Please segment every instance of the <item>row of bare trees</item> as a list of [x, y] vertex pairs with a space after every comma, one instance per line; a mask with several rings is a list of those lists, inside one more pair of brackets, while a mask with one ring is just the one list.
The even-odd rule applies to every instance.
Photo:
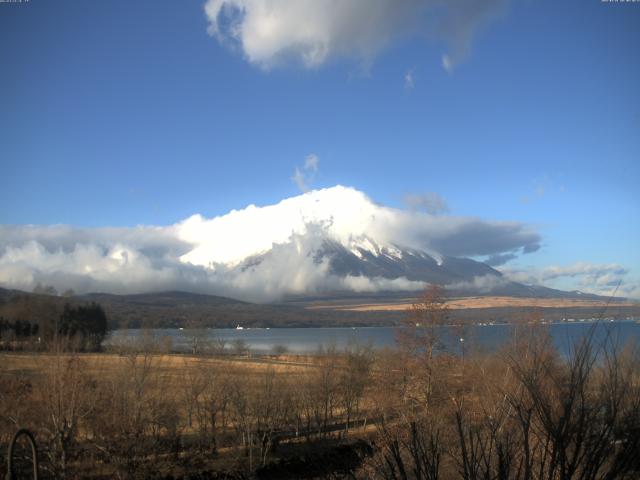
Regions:
[[131, 343], [116, 354], [81, 354], [70, 351], [69, 345], [57, 345], [44, 354], [5, 354], [0, 371], [0, 448], [18, 427], [26, 426], [36, 433], [43, 455], [45, 472], [55, 478], [78, 478], [85, 469], [119, 478], [148, 478], [171, 472], [182, 465], [213, 464], [220, 459], [225, 465], [250, 471], [268, 462], [281, 442], [309, 442], [329, 436], [343, 435], [362, 414], [361, 406], [369, 381], [373, 356], [371, 349], [357, 345], [341, 352], [332, 347], [322, 350], [309, 365], [297, 367], [248, 361], [243, 358], [163, 354], [161, 343], [142, 335], [137, 343]]

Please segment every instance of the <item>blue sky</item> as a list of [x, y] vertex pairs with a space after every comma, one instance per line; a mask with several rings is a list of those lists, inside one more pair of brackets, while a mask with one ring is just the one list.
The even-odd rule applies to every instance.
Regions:
[[[321, 56], [306, 64], [296, 46], [295, 29], [281, 27], [279, 44], [251, 43], [250, 10], [244, 18], [220, 18], [218, 37], [208, 27], [216, 20], [206, 16], [203, 1], [167, 2], [97, 2], [33, 0], [21, 3], [0, 3], [0, 224], [66, 224], [87, 227], [173, 224], [197, 213], [209, 218], [252, 204], [267, 205], [301, 193], [291, 177], [311, 153], [320, 160], [311, 188], [350, 185], [385, 205], [402, 208], [406, 195], [436, 192], [448, 204], [450, 215], [523, 222], [540, 232], [543, 248], [503, 266], [520, 275], [554, 266], [615, 265], [626, 270], [624, 282], [637, 290], [640, 274], [640, 90], [640, 5], [585, 1], [498, 1], [486, 17], [472, 19], [473, 0], [461, 1], [462, 9], [452, 20], [471, 22], [461, 30], [438, 21], [447, 14], [414, 22], [372, 23], [370, 32], [351, 38], [362, 26], [357, 8], [345, 21], [346, 38], [328, 30], [335, 37]], [[553, 285], [568, 288], [591, 276], [585, 272], [549, 278]], [[235, 21], [248, 36], [234, 37], [225, 30]], [[443, 54], [455, 60], [453, 68], [443, 68]], [[329, 18], [324, 25], [331, 29], [339, 19]], [[277, 46], [283, 44], [290, 47], [283, 56]], [[227, 7], [247, 2], [230, 0]]]

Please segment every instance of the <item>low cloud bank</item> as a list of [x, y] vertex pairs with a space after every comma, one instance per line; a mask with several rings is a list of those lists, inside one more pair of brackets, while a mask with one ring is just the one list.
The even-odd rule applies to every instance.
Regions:
[[541, 285], [550, 282], [570, 281], [574, 288], [589, 293], [593, 293], [605, 296], [613, 295], [634, 298], [640, 298], [640, 287], [629, 278], [629, 270], [618, 264], [597, 264], [586, 262], [578, 262], [568, 265], [556, 265], [540, 268], [529, 268], [525, 270], [513, 268], [501, 268], [502, 273], [513, 281], [529, 284]]
[[251, 206], [209, 219], [196, 215], [171, 226], [142, 226], [130, 228], [79, 228], [68, 226], [0, 226], [0, 287], [30, 290], [39, 283], [54, 286], [59, 292], [70, 288], [79, 293], [93, 292], [134, 293], [175, 289], [228, 296], [255, 301], [273, 301], [287, 294], [347, 290], [365, 292], [385, 290], [417, 290], [425, 285], [402, 278], [392, 279], [356, 277], [340, 277], [331, 273], [328, 260], [317, 255], [326, 239], [351, 249], [365, 245], [398, 246], [426, 251], [435, 256], [473, 256], [536, 251], [541, 236], [528, 226], [517, 222], [494, 222], [473, 218], [446, 216], [392, 208], [376, 204], [363, 193], [351, 188], [338, 186], [310, 192], [264, 207]]

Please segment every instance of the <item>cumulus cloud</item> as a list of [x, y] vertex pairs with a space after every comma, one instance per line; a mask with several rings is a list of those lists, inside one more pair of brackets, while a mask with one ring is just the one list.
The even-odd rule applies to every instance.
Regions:
[[444, 198], [435, 192], [426, 192], [428, 193], [418, 194], [414, 193], [405, 195], [404, 200], [405, 205], [412, 210], [423, 210], [430, 214], [435, 215], [449, 212], [449, 208]]
[[332, 58], [347, 57], [370, 63], [378, 53], [399, 38], [413, 36], [425, 37], [446, 42], [449, 48], [442, 58], [443, 67], [450, 70], [468, 54], [473, 37], [480, 28], [503, 11], [508, 0], [350, 0], [346, 1], [324, 0], [208, 0], [205, 7], [209, 33], [223, 43], [241, 51], [249, 62], [267, 69], [291, 59], [301, 63], [308, 68], [317, 68]]
[[[316, 255], [326, 241], [336, 242], [348, 249], [361, 248], [366, 245], [397, 246], [427, 251], [435, 256], [454, 255], [461, 256], [494, 255], [526, 248], [539, 242], [540, 236], [527, 226], [516, 222], [496, 222], [467, 217], [435, 216], [424, 212], [396, 209], [374, 203], [363, 193], [351, 188], [338, 186], [286, 199], [277, 204], [259, 207], [253, 205], [210, 219], [195, 215], [174, 225], [124, 228], [79, 228], [67, 226], [0, 226], [0, 286], [29, 290], [38, 283], [52, 285], [60, 292], [70, 288], [79, 293], [98, 291], [116, 293], [132, 293], [175, 289], [222, 295], [257, 301], [275, 300], [287, 294], [345, 290], [364, 291], [395, 290], [417, 290], [424, 284], [403, 278], [387, 279], [337, 275], [332, 273], [328, 258]], [[317, 168], [317, 160], [306, 161], [308, 169]]]
[[301, 192], [305, 192], [309, 191], [310, 187], [314, 180], [319, 167], [319, 157], [315, 154], [309, 154], [306, 158], [302, 168], [296, 167], [293, 174], [292, 179]]

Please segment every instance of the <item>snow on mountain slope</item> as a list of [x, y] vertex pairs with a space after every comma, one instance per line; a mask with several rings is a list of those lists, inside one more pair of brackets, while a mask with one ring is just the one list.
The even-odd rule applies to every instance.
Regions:
[[267, 252], [276, 244], [288, 243], [293, 236], [319, 236], [337, 242], [353, 251], [365, 251], [375, 255], [379, 254], [380, 245], [391, 245], [389, 233], [408, 220], [402, 211], [377, 205], [367, 198], [365, 194], [350, 188], [338, 186], [332, 188], [314, 191], [284, 200], [277, 204], [263, 207], [249, 206], [242, 210], [234, 210], [228, 214], [208, 220], [199, 215], [193, 216], [177, 226], [179, 238], [195, 246], [190, 252], [182, 256], [181, 260], [192, 264], [206, 266], [217, 263], [236, 266], [248, 257]]
[[[372, 290], [371, 280], [376, 279], [376, 288], [391, 289], [421, 289], [426, 282], [457, 285], [471, 282], [478, 291], [484, 283], [492, 288], [509, 283], [499, 272], [488, 266], [474, 260], [443, 255], [431, 248], [431, 239], [438, 239], [444, 219], [421, 213], [409, 212], [377, 205], [361, 192], [350, 188], [339, 186], [329, 189], [319, 190], [284, 200], [278, 204], [259, 208], [254, 206], [209, 220], [199, 216], [193, 216], [178, 226], [179, 237], [195, 247], [179, 258], [182, 262], [205, 267], [213, 271], [261, 275], [265, 271], [271, 275], [271, 282], [278, 281], [291, 270], [282, 266], [292, 267], [298, 282], [294, 290], [305, 291], [310, 277], [341, 279], [341, 282], [327, 281], [320, 288]], [[447, 225], [450, 230], [459, 219], [451, 219]]]
[[337, 186], [314, 191], [283, 200], [277, 204], [260, 207], [253, 205], [208, 220], [197, 214], [174, 226], [179, 239], [194, 247], [180, 258], [182, 262], [203, 266], [222, 264], [229, 266], [238, 265], [247, 258], [267, 252], [275, 245], [291, 242], [294, 237], [314, 237], [336, 242], [359, 256], [363, 251], [376, 256], [384, 249], [387, 255], [399, 256], [407, 249], [419, 250], [441, 262], [444, 256], [464, 256], [487, 255], [520, 249], [534, 251], [538, 247], [539, 235], [524, 225], [514, 222], [490, 222], [473, 218], [449, 216], [443, 217], [420, 212], [397, 209], [376, 204], [362, 192], [348, 187]]

